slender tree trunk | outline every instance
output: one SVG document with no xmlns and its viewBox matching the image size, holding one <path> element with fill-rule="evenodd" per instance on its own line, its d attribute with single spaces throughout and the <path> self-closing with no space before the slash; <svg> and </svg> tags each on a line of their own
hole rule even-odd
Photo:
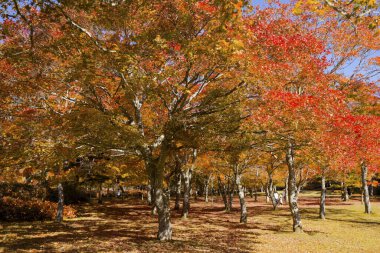
<svg viewBox="0 0 380 253">
<path fill-rule="evenodd" d="M 254 201 L 257 202 L 258 200 L 258 194 L 256 186 L 254 189 L 255 190 L 254 195 Z"/>
<path fill-rule="evenodd" d="M 345 181 L 342 181 L 341 184 L 341 189 L 342 201 L 348 201 L 349 199 L 348 189 L 346 184 Z"/>
<path fill-rule="evenodd" d="M 62 222 L 63 220 L 64 202 L 64 198 L 63 187 L 61 183 L 59 183 L 58 186 L 58 199 L 57 212 L 55 221 L 58 222 Z"/>
<path fill-rule="evenodd" d="M 205 193 L 205 202 L 207 202 L 210 200 L 208 199 L 209 193 L 209 183 L 211 178 L 211 174 L 210 174 L 205 181 L 205 185 L 204 189 Z"/>
<path fill-rule="evenodd" d="M 302 232 L 302 227 L 300 211 L 298 207 L 296 176 L 296 171 L 294 157 L 294 150 L 293 143 L 289 139 L 289 143 L 286 156 L 286 160 L 288 168 L 289 173 L 288 184 L 288 200 L 291 213 L 293 221 L 293 231 L 296 232 Z"/>
<path fill-rule="evenodd" d="M 238 188 L 238 192 L 239 198 L 241 215 L 240 219 L 240 223 L 247 223 L 247 218 L 248 214 L 247 213 L 247 209 L 245 201 L 244 190 L 241 184 L 241 174 L 237 171 L 236 170 L 235 178 L 235 182 Z M 238 170 L 238 168 L 235 169 Z"/>
<path fill-rule="evenodd" d="M 175 205 L 174 210 L 180 210 L 180 205 L 181 189 L 181 173 L 179 173 L 181 172 L 177 173 L 176 178 L 176 192 Z"/>
<path fill-rule="evenodd" d="M 361 171 L 362 187 L 364 195 L 364 201 L 365 209 L 365 213 L 370 214 L 371 212 L 371 207 L 369 193 L 367 182 L 367 174 L 368 170 L 365 162 L 363 161 L 361 164 Z"/>
<path fill-rule="evenodd" d="M 218 185 L 219 191 L 222 197 L 225 208 L 225 211 L 228 212 L 230 211 L 228 203 L 227 198 L 226 186 L 221 182 L 221 178 L 219 176 L 218 178 Z"/>
<path fill-rule="evenodd" d="M 374 181 L 375 180 L 371 179 L 371 183 L 369 187 L 369 194 L 370 196 L 374 196 L 374 189 L 373 185 Z"/>
<path fill-rule="evenodd" d="M 147 189 L 147 201 L 148 205 L 152 205 L 153 204 L 152 197 L 152 188 L 150 184 L 148 184 Z"/>
<path fill-rule="evenodd" d="M 210 182 L 211 186 L 211 201 L 213 204 L 214 198 L 214 178 L 215 177 L 211 176 L 211 184 Z"/>
<path fill-rule="evenodd" d="M 276 210 L 278 203 L 274 196 L 275 188 L 273 185 L 273 181 L 272 174 L 270 173 L 268 173 L 268 185 L 267 190 L 268 188 L 268 194 L 271 200 L 272 204 L 274 210 Z"/>
<path fill-rule="evenodd" d="M 187 218 L 189 213 L 190 205 L 191 184 L 192 170 L 191 168 L 187 168 L 183 173 L 182 171 L 182 176 L 184 187 L 183 208 L 182 206 L 182 218 Z"/>
<path fill-rule="evenodd" d="M 363 206 L 364 202 L 364 191 L 365 190 L 361 189 L 361 203 Z"/>
<path fill-rule="evenodd" d="M 348 189 L 346 184 L 344 182 L 343 195 L 343 201 L 348 201 L 349 199 Z"/>
<path fill-rule="evenodd" d="M 266 203 L 268 203 L 270 199 L 269 186 L 268 184 L 265 188 L 265 194 L 266 198 L 264 199 L 266 199 Z"/>
<path fill-rule="evenodd" d="M 99 183 L 98 190 L 98 204 L 102 204 L 103 201 L 102 196 L 102 183 Z"/>
<path fill-rule="evenodd" d="M 319 215 L 321 219 L 325 219 L 325 209 L 326 191 L 325 176 L 325 172 L 323 168 L 321 180 L 321 189 L 320 202 L 320 206 Z"/>
<path fill-rule="evenodd" d="M 285 186 L 283 196 L 284 194 L 283 198 L 284 196 L 284 201 L 287 202 L 288 192 L 288 175 L 285 180 Z"/>
<path fill-rule="evenodd" d="M 231 179 L 230 177 L 228 180 L 228 207 L 229 205 L 228 210 L 231 211 L 232 211 L 233 203 L 234 185 L 234 184 Z"/>
</svg>

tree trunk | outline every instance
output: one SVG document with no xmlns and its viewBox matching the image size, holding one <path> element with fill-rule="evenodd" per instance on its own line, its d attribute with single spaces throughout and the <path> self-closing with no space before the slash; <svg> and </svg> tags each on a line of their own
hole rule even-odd
<svg viewBox="0 0 380 253">
<path fill-rule="evenodd" d="M 228 210 L 231 211 L 232 211 L 233 203 L 233 197 L 234 189 L 233 182 L 230 181 L 232 181 L 229 177 L 228 182 L 228 188 L 227 186 L 228 190 Z"/>
<path fill-rule="evenodd" d="M 374 189 L 373 185 L 374 181 L 375 180 L 371 179 L 371 183 L 369 187 L 369 194 L 370 196 L 374 196 Z"/>
<path fill-rule="evenodd" d="M 228 202 L 229 210 L 232 211 L 233 205 L 233 191 L 230 191 L 228 195 Z"/>
<path fill-rule="evenodd" d="M 257 202 L 258 200 L 258 194 L 256 186 L 254 189 L 255 190 L 254 195 L 254 201 Z"/>
<path fill-rule="evenodd" d="M 294 149 L 293 144 L 290 139 L 289 142 L 286 156 L 286 160 L 288 168 L 289 173 L 288 182 L 288 200 L 291 213 L 293 221 L 293 231 L 296 232 L 302 232 L 302 225 L 301 220 L 300 211 L 298 207 L 296 176 L 296 171 L 294 157 Z"/>
<path fill-rule="evenodd" d="M 147 201 L 148 205 L 152 205 L 153 204 L 152 197 L 152 188 L 150 184 L 148 184 L 147 189 Z"/>
<path fill-rule="evenodd" d="M 211 187 L 211 200 L 212 204 L 214 200 L 214 193 L 215 195 L 214 188 L 214 178 L 215 177 L 211 176 L 211 183 L 210 181 Z"/>
<path fill-rule="evenodd" d="M 362 188 L 361 193 L 361 203 L 363 206 L 364 202 L 364 192 Z"/>
<path fill-rule="evenodd" d="M 218 177 L 218 185 L 219 191 L 222 197 L 225 208 L 225 211 L 228 212 L 230 211 L 227 199 L 226 187 L 223 183 L 222 185 L 221 179 L 222 178 Z"/>
<path fill-rule="evenodd" d="M 266 199 L 265 197 L 266 203 L 268 203 L 270 199 L 269 186 L 268 184 L 265 188 L 265 193 Z"/>
<path fill-rule="evenodd" d="M 177 173 L 176 178 L 176 192 L 175 205 L 174 210 L 180 210 L 180 205 L 181 189 L 181 173 Z"/>
<path fill-rule="evenodd" d="M 325 205 L 326 195 L 326 191 L 325 174 L 323 169 L 322 173 L 321 182 L 321 189 L 320 202 L 320 206 L 319 215 L 321 219 L 325 219 Z"/>
<path fill-rule="evenodd" d="M 172 240 L 172 230 L 170 218 L 170 203 L 169 194 L 165 192 L 163 187 L 164 179 L 164 168 L 166 160 L 168 155 L 169 149 L 167 143 L 163 143 L 161 148 L 160 155 L 157 159 L 150 159 L 149 164 L 151 166 L 150 169 L 153 173 L 153 177 L 154 201 L 155 205 L 154 205 L 157 210 L 159 227 L 157 236 L 160 241 Z"/>
<path fill-rule="evenodd" d="M 343 185 L 343 201 L 348 201 L 349 200 L 349 196 L 347 186 L 344 182 Z"/>
<path fill-rule="evenodd" d="M 182 218 L 187 218 L 189 213 L 190 205 L 191 184 L 192 170 L 192 168 L 187 168 L 183 173 L 182 171 L 182 176 L 184 187 L 183 208 L 182 206 Z"/>
<path fill-rule="evenodd" d="M 55 221 L 58 222 L 62 222 L 63 220 L 64 202 L 64 198 L 63 187 L 61 183 L 59 183 L 58 186 L 58 199 L 57 212 Z"/>
<path fill-rule="evenodd" d="M 287 202 L 288 192 L 288 175 L 285 180 L 285 186 L 283 196 L 284 194 L 283 198 L 284 196 L 284 201 Z"/>
<path fill-rule="evenodd" d="M 344 201 L 348 201 L 350 198 L 349 194 L 348 196 L 348 191 L 347 186 L 345 182 L 340 183 L 342 184 L 342 200 Z"/>
<path fill-rule="evenodd" d="M 362 189 L 363 189 L 364 197 L 365 213 L 370 214 L 371 212 L 371 207 L 369 193 L 367 182 L 367 174 L 368 170 L 366 165 L 364 161 L 361 164 Z"/>
<path fill-rule="evenodd" d="M 102 183 L 99 183 L 98 190 L 98 204 L 102 204 L 103 200 L 102 199 Z"/>
<path fill-rule="evenodd" d="M 268 194 L 271 200 L 273 208 L 273 210 L 276 210 L 278 203 L 278 202 L 275 197 L 274 195 L 275 189 L 274 185 L 273 187 L 273 182 L 272 173 L 268 173 L 268 185 L 267 190 L 268 188 Z"/>
<path fill-rule="evenodd" d="M 247 209 L 245 201 L 244 190 L 241 184 L 241 176 L 239 172 L 237 170 L 235 177 L 235 182 L 238 188 L 238 194 L 239 198 L 241 215 L 240 219 L 240 223 L 247 223 Z"/>
<path fill-rule="evenodd" d="M 209 175 L 205 181 L 205 190 L 204 188 L 205 194 L 205 202 L 206 202 L 210 201 L 208 200 L 209 190 L 209 184 L 211 177 L 211 175 Z"/>
<path fill-rule="evenodd" d="M 158 232 L 158 236 L 157 236 L 160 241 L 171 240 L 172 238 L 172 229 L 170 219 L 170 210 L 169 199 L 168 194 L 164 192 L 162 188 L 157 188 L 155 192 L 155 201 L 157 209 L 158 215 L 159 227 Z"/>
</svg>

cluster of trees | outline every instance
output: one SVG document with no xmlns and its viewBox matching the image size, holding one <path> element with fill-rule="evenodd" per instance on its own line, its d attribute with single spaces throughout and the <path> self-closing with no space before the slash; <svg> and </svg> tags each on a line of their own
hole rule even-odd
<svg viewBox="0 0 380 253">
<path fill-rule="evenodd" d="M 375 57 L 369 60 L 368 55 L 380 48 L 378 20 L 375 1 L 299 1 L 293 5 L 274 2 L 263 8 L 242 0 L 224 1 L 188 1 L 182 0 L 154 1 L 101 0 L 97 1 L 5 0 L 0 4 L 0 96 L 1 138 L 0 151 L 1 180 L 7 182 L 22 180 L 48 187 L 69 179 L 79 184 L 84 181 L 99 184 L 127 180 L 131 184 L 146 184 L 149 190 L 148 198 L 158 215 L 158 240 L 170 240 L 172 236 L 170 217 L 170 188 L 176 188 L 176 209 L 179 209 L 179 196 L 184 185 L 183 216 L 188 217 L 190 207 L 189 198 L 193 173 L 201 175 L 206 196 L 210 186 L 218 185 L 227 209 L 231 208 L 233 192 L 237 189 L 241 207 L 241 222 L 247 222 L 247 212 L 244 197 L 247 189 L 257 189 L 263 182 L 263 172 L 267 173 L 264 185 L 274 205 L 275 177 L 285 182 L 294 231 L 303 230 L 297 202 L 299 191 L 308 179 L 317 176 L 322 178 L 321 219 L 325 214 L 325 178 L 343 178 L 356 173 L 361 176 L 366 212 L 371 213 L 367 181 L 379 166 L 380 140 L 379 89 L 376 77 L 380 60 Z M 353 63 L 356 68 L 348 78 L 344 68 Z"/>
</svg>

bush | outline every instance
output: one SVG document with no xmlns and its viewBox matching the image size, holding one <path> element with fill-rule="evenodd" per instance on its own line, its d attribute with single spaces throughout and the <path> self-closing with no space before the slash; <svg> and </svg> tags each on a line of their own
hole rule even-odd
<svg viewBox="0 0 380 253">
<path fill-rule="evenodd" d="M 2 197 L 0 200 L 0 220 L 5 221 L 22 221 L 51 220 L 55 219 L 57 208 L 57 204 L 49 201 L 42 201 L 38 199 L 24 200 L 18 198 L 6 197 Z M 64 217 L 71 218 L 76 217 L 76 211 L 73 207 L 69 206 L 64 206 Z"/>
<path fill-rule="evenodd" d="M 89 197 L 86 191 L 81 187 L 73 183 L 69 182 L 63 182 L 62 184 L 64 192 L 64 203 L 67 204 L 77 204 L 83 202 L 89 202 Z M 57 188 L 50 190 L 48 199 L 51 201 L 56 202 L 58 201 L 58 192 Z"/>
<path fill-rule="evenodd" d="M 9 183 L 1 182 L 0 185 L 0 197 L 7 196 L 14 198 L 22 199 L 24 200 L 26 199 L 30 199 L 34 197 L 39 197 L 38 191 L 37 187 L 32 185 L 19 183 Z"/>
</svg>

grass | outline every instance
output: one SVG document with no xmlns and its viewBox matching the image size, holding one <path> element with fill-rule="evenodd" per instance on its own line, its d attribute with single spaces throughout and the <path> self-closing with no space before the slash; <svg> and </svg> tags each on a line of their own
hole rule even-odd
<svg viewBox="0 0 380 253">
<path fill-rule="evenodd" d="M 259 202 L 254 202 L 252 198 L 247 198 L 249 215 L 248 224 L 244 225 L 239 223 L 238 199 L 234 203 L 235 209 L 230 213 L 225 213 L 220 199 L 214 203 L 205 203 L 201 200 L 192 201 L 190 217 L 185 220 L 180 218 L 180 214 L 172 211 L 173 235 L 173 242 L 160 242 L 156 240 L 157 217 L 151 215 L 150 210 L 142 200 L 129 200 L 113 202 L 106 202 L 102 205 L 94 204 L 89 204 L 79 207 L 79 218 L 65 220 L 63 224 L 57 224 L 53 222 L 33 222 L 1 223 L 2 228 L 0 232 L 0 252 L 181 252 L 271 252 L 275 251 L 288 252 L 380 252 L 380 243 L 378 239 L 378 234 L 380 230 L 380 201 L 373 201 L 373 214 L 369 215 L 363 213 L 364 208 L 361 204 L 358 197 L 348 202 L 341 202 L 338 196 L 329 196 L 327 204 L 327 219 L 323 221 L 318 218 L 318 193 L 313 192 L 301 195 L 300 203 L 304 233 L 292 233 L 291 228 L 291 219 L 287 205 L 281 206 L 279 210 L 273 211 L 269 203 L 265 203 L 264 198 L 259 196 Z"/>
</svg>

